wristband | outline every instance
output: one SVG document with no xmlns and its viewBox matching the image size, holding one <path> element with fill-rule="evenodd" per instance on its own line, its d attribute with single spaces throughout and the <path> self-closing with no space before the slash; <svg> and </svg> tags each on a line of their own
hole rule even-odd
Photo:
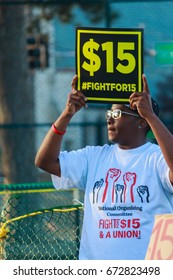
<svg viewBox="0 0 173 280">
<path fill-rule="evenodd" d="M 64 135 L 66 131 L 67 130 L 61 131 L 60 131 L 56 128 L 54 124 L 52 124 L 52 129 L 54 132 L 55 133 L 59 135 Z"/>
</svg>

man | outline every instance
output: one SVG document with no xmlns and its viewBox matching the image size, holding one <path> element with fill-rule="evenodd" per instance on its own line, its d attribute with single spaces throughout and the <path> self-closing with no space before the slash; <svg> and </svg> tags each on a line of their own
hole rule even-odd
<svg viewBox="0 0 173 280">
<path fill-rule="evenodd" d="M 158 107 L 155 101 L 151 98 L 146 78 L 143 74 L 143 92 L 135 92 L 130 96 L 129 105 L 117 104 L 112 105 L 112 109 L 107 111 L 106 115 L 108 131 L 108 140 L 115 144 L 93 147 L 87 147 L 80 150 L 68 152 L 60 152 L 62 139 L 68 125 L 71 119 L 77 111 L 86 106 L 86 98 L 81 92 L 76 90 L 77 75 L 74 77 L 72 83 L 72 91 L 68 96 L 67 102 L 64 110 L 48 132 L 37 154 L 35 162 L 37 166 L 52 174 L 53 183 L 56 188 L 67 188 L 74 187 L 79 188 L 85 191 L 84 212 L 84 218 L 80 248 L 79 259 L 145 259 L 146 254 L 156 214 L 173 213 L 173 137 L 158 117 Z M 159 145 L 153 144 L 146 141 L 146 134 L 150 127 Z"/>
</svg>

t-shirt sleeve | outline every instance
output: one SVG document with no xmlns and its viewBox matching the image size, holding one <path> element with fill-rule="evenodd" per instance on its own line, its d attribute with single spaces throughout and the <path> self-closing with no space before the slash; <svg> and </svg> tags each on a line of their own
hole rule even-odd
<svg viewBox="0 0 173 280">
<path fill-rule="evenodd" d="M 68 152 L 66 151 L 61 152 L 59 156 L 61 171 L 61 177 L 55 176 L 56 175 L 51 175 L 53 184 L 55 188 L 60 189 L 78 188 L 82 190 L 84 190 L 86 185 L 87 172 L 88 166 L 89 150 L 86 146 L 86 148 L 75 151 Z"/>
<path fill-rule="evenodd" d="M 162 154 L 161 153 L 157 161 L 158 170 L 158 174 L 163 185 L 164 189 L 168 190 L 167 191 L 172 193 L 173 195 L 173 186 L 170 181 L 169 176 L 169 168 Z"/>
</svg>

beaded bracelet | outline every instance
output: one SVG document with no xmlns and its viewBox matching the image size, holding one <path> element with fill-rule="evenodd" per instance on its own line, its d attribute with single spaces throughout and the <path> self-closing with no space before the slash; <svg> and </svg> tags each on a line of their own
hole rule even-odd
<svg viewBox="0 0 173 280">
<path fill-rule="evenodd" d="M 67 130 L 63 131 L 59 131 L 54 124 L 52 124 L 52 128 L 54 132 L 55 133 L 59 135 L 64 135 L 66 131 Z"/>
</svg>

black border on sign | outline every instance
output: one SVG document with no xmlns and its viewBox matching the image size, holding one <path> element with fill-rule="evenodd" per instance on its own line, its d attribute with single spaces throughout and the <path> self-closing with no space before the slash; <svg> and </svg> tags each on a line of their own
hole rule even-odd
<svg viewBox="0 0 173 280">
<path fill-rule="evenodd" d="M 78 35 L 79 35 L 79 31 L 85 31 L 88 33 L 97 33 L 100 31 L 102 34 L 102 31 L 109 32 L 115 31 L 118 32 L 129 32 L 131 31 L 132 33 L 136 32 L 140 34 L 141 34 L 139 48 L 140 46 L 140 51 L 137 55 L 142 56 L 137 60 L 140 61 L 140 67 L 137 68 L 140 70 L 138 74 L 138 91 L 142 91 L 142 84 L 143 64 L 143 36 L 144 30 L 141 28 L 102 28 L 82 27 L 76 27 L 76 40 L 75 55 L 76 59 L 75 60 L 75 64 L 76 74 L 78 74 L 79 70 L 79 65 L 76 65 L 81 62 L 77 59 L 79 46 L 76 44 L 79 44 Z M 125 104 L 129 103 L 129 99 L 127 98 L 121 98 L 117 97 L 113 98 L 109 98 L 99 97 L 101 98 L 93 97 L 88 97 L 87 95 L 88 102 L 97 103 L 125 103 Z M 79 84 L 77 84 L 77 89 L 80 90 Z"/>
</svg>

